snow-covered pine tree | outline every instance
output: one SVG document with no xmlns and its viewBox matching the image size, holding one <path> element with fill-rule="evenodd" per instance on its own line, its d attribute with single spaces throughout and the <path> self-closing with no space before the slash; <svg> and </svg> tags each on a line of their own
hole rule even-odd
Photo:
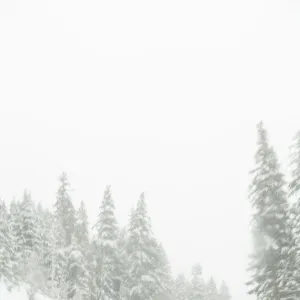
<svg viewBox="0 0 300 300">
<path fill-rule="evenodd" d="M 8 212 L 5 203 L 0 198 L 0 282 L 3 280 L 7 284 L 16 284 L 16 280 L 13 267 L 14 262 L 13 241 L 8 223 Z"/>
<path fill-rule="evenodd" d="M 254 210 L 252 219 L 253 247 L 253 252 L 250 264 L 251 280 L 247 283 L 250 287 L 249 294 L 255 294 L 258 300 L 265 299 L 272 299 L 276 300 L 289 299 L 295 299 L 298 287 L 295 278 L 295 245 L 288 219 L 288 209 L 287 196 L 284 189 L 285 183 L 283 174 L 281 173 L 277 157 L 273 148 L 269 146 L 266 129 L 265 131 L 262 122 L 258 124 L 258 148 L 255 157 L 256 167 L 251 173 L 253 177 L 250 187 L 249 197 Z"/>
<path fill-rule="evenodd" d="M 90 300 L 89 281 L 89 276 L 88 271 L 86 268 L 86 260 L 84 256 L 77 240 L 74 235 L 72 239 L 72 243 L 70 247 L 68 258 L 67 269 L 67 276 L 66 280 L 67 290 L 66 295 L 68 300 L 72 299 L 77 300 Z"/>
<path fill-rule="evenodd" d="M 60 184 L 56 196 L 56 201 L 54 207 L 54 213 L 51 234 L 52 245 L 50 249 L 49 261 L 51 272 L 50 288 L 52 297 L 58 298 L 63 300 L 67 299 L 69 288 L 71 283 L 67 282 L 71 278 L 68 273 L 69 262 L 69 256 L 73 248 L 72 241 L 75 235 L 76 223 L 76 212 L 69 194 L 70 186 L 66 173 L 64 171 L 59 178 Z"/>
<path fill-rule="evenodd" d="M 67 278 L 68 256 L 68 251 L 69 249 L 65 247 L 65 242 L 63 239 L 65 235 L 65 232 L 60 222 L 53 222 L 51 233 L 50 253 L 49 260 L 51 275 L 50 280 L 50 294 L 52 298 L 57 299 L 65 300 L 67 292 Z"/>
<path fill-rule="evenodd" d="M 206 300 L 218 300 L 218 292 L 216 284 L 214 279 L 211 277 L 208 282 L 206 286 L 206 297 L 205 295 Z"/>
<path fill-rule="evenodd" d="M 152 299 L 152 297 L 160 292 L 164 292 L 160 280 L 159 271 L 157 267 L 157 261 L 158 257 L 157 250 L 157 243 L 153 235 L 150 218 L 149 218 L 143 193 L 142 193 L 138 202 L 136 210 L 133 210 L 131 216 L 128 231 L 128 239 L 126 247 L 128 259 L 127 268 L 127 278 L 125 282 L 125 288 L 123 291 L 128 292 L 128 295 L 123 295 L 124 298 L 135 300 L 145 300 Z"/>
<path fill-rule="evenodd" d="M 22 248 L 21 252 L 22 264 L 22 271 L 23 280 L 26 282 L 30 281 L 30 278 L 34 277 L 32 273 L 35 272 L 40 273 L 40 270 L 32 267 L 32 262 L 39 258 L 39 254 L 41 253 L 40 245 L 40 241 L 37 224 L 37 216 L 36 216 L 34 204 L 31 198 L 31 194 L 25 190 L 24 193 L 23 200 L 21 203 L 21 211 L 20 209 L 21 217 L 21 230 L 22 242 L 21 244 Z"/>
<path fill-rule="evenodd" d="M 231 298 L 231 297 L 228 287 L 224 281 L 222 281 L 220 288 L 219 295 L 219 299 L 222 300 L 230 300 Z"/>
<path fill-rule="evenodd" d="M 110 186 L 107 186 L 105 190 L 97 222 L 95 226 L 97 233 L 96 241 L 97 249 L 97 269 L 101 271 L 96 274 L 97 300 L 113 300 L 118 298 L 120 281 L 120 273 L 119 268 L 120 266 L 117 248 L 118 228 L 115 213 L 115 205 L 111 193 Z"/>
<path fill-rule="evenodd" d="M 8 224 L 9 230 L 11 234 L 12 244 L 11 244 L 13 256 L 12 260 L 13 268 L 13 273 L 16 280 L 16 282 L 20 282 L 21 278 L 21 269 L 20 265 L 22 250 L 22 246 L 23 242 L 22 233 L 21 214 L 20 211 L 21 207 L 21 203 L 19 201 L 15 201 L 15 199 L 13 199 L 10 203 L 10 207 L 8 217 Z"/>
<path fill-rule="evenodd" d="M 189 300 L 203 300 L 205 295 L 205 284 L 202 275 L 202 267 L 198 264 L 197 264 L 192 267 L 192 270 L 191 285 L 190 287 Z"/>
<path fill-rule="evenodd" d="M 64 171 L 59 178 L 60 184 L 56 197 L 55 209 L 55 213 L 56 222 L 60 223 L 63 230 L 64 237 L 62 237 L 62 243 L 64 246 L 68 246 L 71 244 L 73 233 L 74 235 L 76 222 L 75 209 L 72 202 L 69 194 L 70 186 L 67 175 Z"/>
<path fill-rule="evenodd" d="M 83 252 L 84 253 L 88 252 L 89 244 L 89 238 L 88 217 L 87 215 L 85 206 L 83 201 L 81 201 L 80 206 L 76 213 L 76 225 L 75 236 L 78 243 L 78 244 Z"/>
<path fill-rule="evenodd" d="M 98 274 L 100 274 L 101 270 L 101 261 L 99 253 L 100 253 L 98 246 L 96 242 L 96 239 L 93 237 L 90 244 L 89 251 L 87 256 L 88 262 L 88 269 L 90 276 L 89 284 L 90 298 L 92 300 L 98 300 L 98 292 L 100 284 L 98 280 L 99 278 Z"/>
<path fill-rule="evenodd" d="M 127 278 L 126 267 L 128 264 L 128 258 L 126 248 L 128 237 L 128 231 L 126 227 L 121 228 L 119 231 L 117 242 L 117 248 L 120 265 L 120 284 L 121 282 L 120 290 L 119 294 L 121 299 L 124 299 L 123 295 L 128 295 L 128 292 L 125 284 L 123 284 L 126 280 Z"/>
<path fill-rule="evenodd" d="M 90 243 L 89 232 L 89 227 L 88 218 L 85 205 L 83 201 L 81 201 L 80 206 L 76 213 L 76 226 L 75 235 L 78 246 L 78 251 L 79 249 L 83 256 L 82 260 L 83 260 L 86 277 L 89 293 L 89 297 L 94 297 L 95 293 L 94 280 L 95 275 L 94 272 L 95 270 L 94 265 L 94 261 L 95 251 Z"/>
<path fill-rule="evenodd" d="M 187 280 L 184 274 L 182 273 L 181 273 L 176 277 L 174 287 L 175 290 L 174 293 L 175 300 L 186 300 L 188 299 L 188 295 L 189 285 Z"/>
<path fill-rule="evenodd" d="M 54 218 L 53 214 L 49 210 L 42 207 L 39 202 L 37 209 L 37 225 L 39 229 L 38 231 L 40 242 L 40 251 L 39 255 L 41 259 L 41 265 L 43 276 L 45 280 L 45 284 L 43 292 L 47 294 L 51 294 L 52 282 L 51 274 L 52 262 L 51 257 L 55 246 L 53 236 L 52 229 Z"/>
</svg>

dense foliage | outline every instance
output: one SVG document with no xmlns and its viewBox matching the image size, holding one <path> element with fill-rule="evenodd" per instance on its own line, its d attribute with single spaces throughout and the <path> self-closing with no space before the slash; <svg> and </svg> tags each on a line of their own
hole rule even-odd
<svg viewBox="0 0 300 300">
<path fill-rule="evenodd" d="M 247 284 L 249 285 L 249 293 L 255 295 L 257 299 L 266 300 L 295 299 L 299 299 L 300 284 L 299 267 L 300 256 L 299 255 L 300 238 L 299 233 L 299 210 L 300 204 L 299 200 L 300 176 L 300 151 L 299 134 L 297 134 L 292 148 L 291 175 L 291 181 L 288 185 L 280 168 L 277 156 L 272 146 L 270 146 L 267 133 L 262 122 L 257 125 L 258 132 L 257 149 L 255 156 L 255 167 L 251 172 L 252 180 L 249 191 L 249 198 L 253 208 L 252 221 L 253 247 L 253 252 L 251 256 L 249 270 L 251 278 Z M 289 195 L 294 197 L 294 203 L 289 199 Z"/>
<path fill-rule="evenodd" d="M 143 193 L 131 213 L 128 225 L 124 228 L 119 227 L 115 214 L 115 207 L 110 186 L 105 189 L 96 224 L 93 225 L 94 234 L 90 233 L 88 217 L 83 201 L 77 210 L 73 206 L 67 174 L 63 173 L 60 177 L 53 211 L 43 208 L 40 204 L 33 201 L 29 192 L 25 191 L 23 197 L 20 201 L 12 201 L 9 209 L 4 201 L 0 201 L 0 278 L 9 286 L 14 286 L 26 283 L 31 287 L 31 294 L 41 292 L 55 299 L 66 300 L 130 300 L 172 299 L 185 300 L 213 300 L 224 299 L 229 300 L 230 295 L 224 282 L 219 293 L 212 278 L 207 285 L 202 277 L 202 266 L 196 265 L 192 268 L 189 281 L 183 274 L 173 281 L 167 254 L 161 242 L 155 236 L 148 213 L 145 197 Z"/>
</svg>

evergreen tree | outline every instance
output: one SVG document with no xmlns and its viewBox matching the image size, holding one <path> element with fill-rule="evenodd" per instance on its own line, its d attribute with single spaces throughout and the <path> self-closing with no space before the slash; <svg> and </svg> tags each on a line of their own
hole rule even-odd
<svg viewBox="0 0 300 300">
<path fill-rule="evenodd" d="M 124 283 L 127 279 L 126 267 L 128 264 L 128 258 L 126 248 L 127 243 L 128 239 L 128 231 L 126 227 L 123 227 L 119 232 L 119 233 L 117 241 L 117 248 L 120 265 L 119 270 L 120 268 L 120 274 L 119 272 L 120 278 L 120 284 L 121 282 L 119 294 L 122 299 L 128 295 L 127 287 Z"/>
<path fill-rule="evenodd" d="M 77 238 L 73 238 L 68 257 L 67 270 L 67 276 L 66 280 L 67 286 L 67 299 L 82 300 L 89 300 L 90 298 L 89 285 L 88 287 L 89 277 L 88 271 L 86 268 L 86 261 L 84 256 L 76 239 Z"/>
<path fill-rule="evenodd" d="M 188 298 L 188 282 L 184 274 L 182 273 L 180 274 L 179 274 L 175 280 L 175 299 L 178 300 L 187 300 Z"/>
<path fill-rule="evenodd" d="M 88 263 L 88 270 L 90 275 L 89 282 L 89 287 L 91 300 L 98 300 L 99 288 L 100 285 L 99 280 L 99 275 L 101 272 L 101 258 L 99 254 L 100 253 L 98 245 L 95 239 L 93 238 L 90 244 L 90 245 L 87 257 Z"/>
<path fill-rule="evenodd" d="M 76 222 L 75 209 L 72 203 L 71 198 L 69 194 L 70 186 L 66 173 L 62 173 L 59 179 L 60 183 L 59 190 L 58 188 L 55 206 L 55 213 L 56 221 L 60 223 L 63 230 L 62 245 L 67 246 L 71 245 L 72 237 L 75 231 Z"/>
<path fill-rule="evenodd" d="M 50 266 L 50 281 L 49 279 L 50 287 L 50 294 L 52 298 L 57 299 L 65 300 L 67 291 L 67 277 L 68 255 L 68 251 L 69 249 L 65 247 L 65 244 L 63 239 L 64 235 L 64 231 L 60 222 L 54 222 L 52 227 L 50 241 L 51 239 L 50 247 L 50 251 L 48 263 Z"/>
<path fill-rule="evenodd" d="M 46 285 L 45 287 L 46 279 L 44 273 L 43 265 L 39 253 L 33 251 L 27 261 L 27 267 L 28 267 L 26 276 L 25 280 L 29 285 L 30 283 L 30 293 L 33 297 L 34 296 L 36 292 L 45 292 L 46 290 Z"/>
<path fill-rule="evenodd" d="M 219 299 L 222 300 L 230 300 L 231 298 L 229 290 L 225 282 L 223 280 L 222 283 L 220 287 Z"/>
<path fill-rule="evenodd" d="M 22 275 L 24 280 L 27 281 L 32 277 L 32 272 L 37 272 L 37 269 L 34 270 L 32 266 L 33 257 L 37 258 L 40 251 L 40 241 L 38 233 L 37 223 L 37 219 L 36 215 L 33 201 L 32 201 L 30 193 L 25 190 L 22 203 L 21 204 L 21 232 L 22 240 L 21 244 L 22 248 L 21 252 L 22 262 Z"/>
<path fill-rule="evenodd" d="M 202 267 L 198 264 L 196 264 L 192 269 L 191 288 L 190 294 L 189 297 L 190 300 L 200 300 L 204 299 L 205 292 L 205 288 L 204 281 L 202 277 Z"/>
<path fill-rule="evenodd" d="M 22 246 L 23 242 L 22 233 L 22 228 L 21 215 L 20 211 L 21 207 L 21 203 L 14 200 L 12 200 L 10 204 L 10 208 L 7 223 L 11 236 L 12 243 L 11 244 L 11 250 L 13 254 L 12 263 L 13 273 L 17 283 L 21 280 L 21 272 L 20 261 L 22 260 L 21 256 L 22 252 Z"/>
<path fill-rule="evenodd" d="M 206 289 L 206 299 L 209 300 L 218 300 L 218 291 L 216 285 L 216 284 L 213 278 L 211 277 L 207 284 Z"/>
<path fill-rule="evenodd" d="M 96 226 L 97 234 L 97 264 L 100 271 L 97 275 L 97 280 L 96 285 L 98 290 L 97 295 L 98 293 L 97 299 L 104 300 L 116 299 L 118 297 L 120 276 L 119 271 L 119 261 L 117 248 L 118 228 L 115 213 L 115 206 L 111 195 L 110 186 L 107 186 L 106 190 L 105 190 Z"/>
<path fill-rule="evenodd" d="M 0 282 L 2 279 L 8 284 L 16 284 L 16 279 L 14 275 L 13 264 L 14 255 L 13 250 L 12 244 L 13 240 L 11 234 L 8 224 L 8 214 L 6 206 L 4 202 L 0 199 Z"/>
<path fill-rule="evenodd" d="M 45 280 L 45 284 L 43 292 L 47 293 L 47 294 L 51 293 L 52 284 L 52 273 L 51 275 L 52 267 L 52 254 L 54 250 L 54 242 L 52 229 L 54 218 L 52 214 L 49 210 L 45 209 L 39 204 L 37 208 L 37 225 L 39 229 L 38 232 L 40 243 L 40 251 L 39 256 L 41 260 L 41 268 L 44 280 Z"/>
<path fill-rule="evenodd" d="M 89 243 L 88 218 L 85 207 L 84 202 L 81 202 L 78 210 L 76 214 L 76 226 L 75 235 L 78 243 L 82 251 L 84 252 L 88 251 Z"/>
<path fill-rule="evenodd" d="M 157 244 L 154 238 L 151 225 L 150 219 L 148 215 L 143 193 L 142 192 L 136 210 L 132 211 L 129 227 L 129 235 L 127 245 L 128 264 L 127 267 L 127 279 L 125 282 L 126 289 L 124 290 L 128 292 L 128 296 L 122 296 L 126 298 L 128 297 L 133 300 L 147 300 L 152 298 L 156 294 L 164 291 L 160 281 L 159 271 L 157 267 Z"/>
<path fill-rule="evenodd" d="M 249 270 L 251 271 L 251 280 L 247 283 L 251 288 L 249 293 L 256 295 L 257 299 L 296 299 L 297 282 L 295 280 L 295 244 L 288 221 L 288 206 L 286 194 L 284 190 L 285 182 L 283 175 L 279 169 L 279 164 L 273 148 L 269 146 L 266 132 L 261 122 L 258 126 L 258 148 L 255 156 L 256 166 L 251 173 L 253 177 L 249 196 L 252 206 L 254 209 L 252 223 L 252 227 L 254 247 Z"/>
<path fill-rule="evenodd" d="M 89 230 L 88 217 L 86 211 L 85 205 L 83 201 L 81 201 L 80 206 L 76 214 L 76 225 L 75 236 L 79 247 L 78 249 L 82 255 L 83 264 L 84 268 L 84 272 L 79 273 L 82 274 L 86 274 L 86 283 L 88 287 L 87 289 L 89 292 L 89 297 L 95 297 L 95 293 L 94 278 L 96 274 L 94 264 L 94 258 L 95 254 L 94 248 L 90 245 L 89 238 Z"/>
<path fill-rule="evenodd" d="M 12 243 L 14 254 L 15 252 L 16 260 L 20 261 L 22 259 L 21 254 L 22 256 L 23 244 L 22 228 L 21 211 L 21 203 L 14 200 L 10 202 L 10 211 L 8 221 L 9 227 L 12 233 L 13 245 Z M 17 269 L 19 271 L 15 270 L 15 273 L 20 273 L 20 268 L 18 265 Z"/>
</svg>

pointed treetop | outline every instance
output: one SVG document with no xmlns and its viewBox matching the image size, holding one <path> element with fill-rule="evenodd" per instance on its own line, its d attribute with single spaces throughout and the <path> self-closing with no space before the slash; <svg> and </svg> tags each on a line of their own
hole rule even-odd
<svg viewBox="0 0 300 300">
<path fill-rule="evenodd" d="M 268 135 L 267 131 L 264 126 L 262 122 L 261 122 L 257 124 L 257 145 L 259 145 L 263 147 L 264 148 L 268 148 Z M 260 148 L 259 150 L 258 148 L 258 153 L 261 152 Z"/>
<path fill-rule="evenodd" d="M 25 188 L 23 195 L 23 202 L 32 202 L 31 193 L 31 192 L 26 189 Z"/>
<path fill-rule="evenodd" d="M 115 215 L 115 207 L 110 188 L 110 185 L 108 185 L 105 190 L 101 205 L 100 207 L 100 211 L 98 215 L 98 220 L 94 227 L 96 228 L 99 241 L 105 240 L 106 239 L 110 239 L 115 240 L 117 235 L 118 231 L 117 221 Z"/>
<path fill-rule="evenodd" d="M 114 201 L 112 197 L 111 186 L 109 185 L 107 185 L 104 192 L 103 199 L 102 201 L 101 208 L 104 208 L 104 206 L 108 206 L 112 208 L 113 209 L 115 209 Z"/>
<path fill-rule="evenodd" d="M 267 141 L 268 137 L 267 131 L 266 130 L 264 126 L 264 124 L 261 120 L 256 126 L 259 134 L 259 140 L 266 141 Z"/>
<path fill-rule="evenodd" d="M 111 185 L 107 185 L 105 189 L 104 195 L 108 196 L 106 197 L 111 197 Z"/>
<path fill-rule="evenodd" d="M 59 180 L 60 184 L 59 188 L 57 192 L 58 196 L 63 196 L 68 197 L 68 195 L 67 193 L 70 189 L 70 185 L 67 174 L 68 173 L 64 172 L 60 175 Z"/>
<path fill-rule="evenodd" d="M 147 210 L 147 206 L 145 200 L 145 195 L 143 191 L 140 195 L 140 197 L 137 204 L 137 210 L 146 212 Z"/>
<path fill-rule="evenodd" d="M 231 298 L 230 293 L 228 287 L 224 281 L 222 281 L 222 283 L 220 287 L 220 292 L 221 300 L 230 300 Z"/>
<path fill-rule="evenodd" d="M 210 277 L 208 284 L 210 288 L 215 289 L 216 289 L 216 285 L 215 281 L 213 277 Z"/>
<path fill-rule="evenodd" d="M 59 181 L 63 183 L 69 184 L 68 181 L 68 177 L 66 172 L 62 172 L 59 178 Z"/>
</svg>

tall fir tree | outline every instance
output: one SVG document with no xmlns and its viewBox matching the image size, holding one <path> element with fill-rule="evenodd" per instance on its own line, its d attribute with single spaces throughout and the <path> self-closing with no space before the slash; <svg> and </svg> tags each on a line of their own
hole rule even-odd
<svg viewBox="0 0 300 300">
<path fill-rule="evenodd" d="M 175 290 L 174 293 L 175 294 L 174 296 L 176 300 L 187 300 L 188 298 L 189 283 L 188 282 L 184 274 L 182 273 L 181 273 L 176 277 L 174 287 Z"/>
<path fill-rule="evenodd" d="M 59 188 L 57 192 L 55 207 L 55 212 L 56 222 L 60 223 L 63 230 L 62 245 L 67 246 L 71 245 L 72 238 L 74 234 L 75 230 L 76 222 L 76 212 L 69 194 L 70 189 L 70 185 L 67 176 L 67 175 L 64 171 L 59 178 L 60 184 Z"/>
<path fill-rule="evenodd" d="M 128 232 L 127 227 L 123 227 L 123 228 L 119 230 L 119 232 L 117 242 L 117 248 L 119 260 L 120 265 L 119 266 L 120 283 L 119 294 L 119 298 L 123 299 L 126 294 L 127 296 L 127 288 L 125 284 L 124 284 L 127 279 L 126 267 L 128 264 L 128 257 L 127 253 L 126 248 L 128 237 Z"/>
<path fill-rule="evenodd" d="M 5 203 L 0 198 L 0 282 L 3 280 L 7 284 L 16 284 L 16 280 L 14 272 L 14 256 L 13 241 L 10 229 L 8 225 L 8 212 Z"/>
<path fill-rule="evenodd" d="M 97 278 L 96 284 L 97 288 L 97 300 L 112 300 L 118 298 L 119 290 L 119 283 L 120 277 L 119 266 L 120 266 L 117 248 L 118 228 L 115 213 L 115 205 L 111 193 L 110 186 L 107 186 L 105 190 L 97 222 L 95 226 L 97 231 L 96 243 L 97 247 L 97 262 L 100 272 L 96 274 Z"/>
<path fill-rule="evenodd" d="M 96 271 L 94 274 L 95 269 L 93 265 L 95 252 L 91 244 L 90 245 L 89 230 L 88 216 L 87 214 L 85 205 L 83 201 L 81 201 L 80 206 L 76 214 L 76 226 L 75 235 L 79 249 L 82 254 L 82 263 L 84 267 L 84 271 L 79 274 L 85 274 L 87 282 L 89 293 L 89 297 L 93 299 L 95 292 L 95 288 L 93 284 L 94 278 Z"/>
<path fill-rule="evenodd" d="M 93 237 L 90 244 L 88 256 L 87 254 L 88 263 L 88 267 L 90 276 L 89 284 L 90 296 L 91 300 L 98 300 L 99 294 L 99 288 L 100 284 L 99 275 L 101 272 L 101 259 L 99 253 L 100 253 L 98 245 L 95 237 Z"/>
<path fill-rule="evenodd" d="M 71 278 L 73 277 L 69 275 L 70 267 L 70 262 L 69 258 L 73 245 L 72 243 L 74 238 L 76 226 L 76 212 L 69 193 L 70 191 L 70 184 L 67 175 L 64 171 L 59 178 L 59 182 L 60 184 L 56 196 L 56 201 L 54 207 L 53 239 L 55 247 L 52 248 L 51 255 L 51 279 L 52 287 L 51 285 L 52 294 L 62 300 L 67 299 L 70 294 L 70 286 L 72 283 Z"/>
<path fill-rule="evenodd" d="M 20 209 L 21 217 L 21 231 L 22 241 L 21 245 L 22 247 L 21 254 L 22 262 L 21 264 L 22 268 L 21 272 L 24 280 L 30 282 L 33 276 L 33 272 L 39 272 L 38 268 L 33 268 L 32 263 L 36 261 L 39 257 L 40 251 L 40 241 L 37 224 L 37 216 L 35 210 L 34 204 L 31 198 L 31 194 L 25 190 L 21 204 L 21 211 Z"/>
<path fill-rule="evenodd" d="M 10 206 L 9 218 L 8 219 L 9 226 L 12 232 L 13 244 L 13 249 L 15 253 L 16 257 L 16 258 L 19 262 L 22 258 L 21 256 L 23 248 L 22 224 L 21 215 L 21 205 L 20 201 L 15 201 L 15 199 L 11 201 Z M 19 270 L 19 265 L 18 268 Z"/>
<path fill-rule="evenodd" d="M 276 300 L 283 299 L 295 299 L 297 294 L 298 285 L 295 279 L 295 243 L 288 220 L 288 209 L 287 196 L 284 189 L 285 183 L 283 174 L 281 173 L 277 157 L 273 148 L 269 146 L 267 134 L 262 122 L 257 125 L 258 131 L 258 148 L 255 157 L 256 166 L 252 172 L 252 182 L 250 186 L 250 190 L 249 197 L 254 211 L 252 220 L 253 248 L 249 270 L 251 274 L 251 280 L 247 283 L 250 287 L 249 294 L 255 294 L 258 299 L 272 299 Z"/>
<path fill-rule="evenodd" d="M 68 300 L 90 300 L 89 281 L 89 274 L 86 268 L 86 260 L 81 249 L 79 244 L 77 240 L 74 235 L 69 251 L 67 266 L 66 289 L 66 296 Z"/>
<path fill-rule="evenodd" d="M 54 299 L 58 299 L 65 300 L 67 292 L 67 274 L 68 258 L 68 254 L 69 248 L 65 247 L 65 243 L 63 239 L 65 235 L 65 232 L 60 222 L 53 222 L 51 233 L 51 243 L 49 259 L 50 271 L 50 294 Z"/>
<path fill-rule="evenodd" d="M 8 226 L 11 233 L 12 243 L 12 250 L 14 258 L 13 261 L 14 261 L 13 266 L 13 272 L 17 282 L 21 281 L 21 272 L 20 261 L 22 261 L 22 256 L 21 258 L 23 241 L 22 233 L 21 210 L 21 205 L 19 201 L 15 201 L 15 199 L 14 199 L 10 202 L 10 206 L 8 218 Z"/>
<path fill-rule="evenodd" d="M 224 281 L 222 281 L 220 288 L 219 295 L 219 299 L 222 300 L 230 300 L 231 298 L 231 297 L 228 287 Z"/>
<path fill-rule="evenodd" d="M 138 202 L 136 210 L 133 210 L 131 216 L 129 226 L 129 235 L 126 247 L 128 257 L 127 268 L 127 279 L 125 282 L 125 290 L 128 294 L 122 297 L 127 298 L 134 300 L 146 300 L 151 299 L 154 295 L 164 291 L 160 281 L 160 276 L 157 261 L 158 257 L 157 250 L 157 243 L 153 235 L 151 223 L 148 214 L 143 192 Z"/>
<path fill-rule="evenodd" d="M 88 218 L 84 202 L 82 201 L 81 200 L 80 206 L 76 213 L 76 225 L 75 236 L 80 247 L 85 254 L 88 250 L 89 246 L 89 230 L 88 226 L 89 226 L 88 222 Z"/>
<path fill-rule="evenodd" d="M 208 282 L 206 286 L 206 300 L 218 300 L 218 292 L 216 284 L 214 279 L 211 277 Z"/>
<path fill-rule="evenodd" d="M 198 264 L 197 264 L 192 267 L 191 287 L 190 288 L 189 300 L 203 300 L 205 295 L 205 286 L 204 281 L 202 275 L 202 267 Z"/>
<path fill-rule="evenodd" d="M 51 293 L 52 283 L 52 276 L 51 272 L 52 264 L 52 254 L 54 250 L 54 242 L 52 229 L 54 218 L 53 214 L 47 209 L 44 209 L 39 202 L 37 209 L 37 225 L 39 229 L 38 232 L 40 243 L 40 251 L 39 255 L 41 259 L 41 268 L 45 282 L 44 291 L 47 295 Z"/>
</svg>

